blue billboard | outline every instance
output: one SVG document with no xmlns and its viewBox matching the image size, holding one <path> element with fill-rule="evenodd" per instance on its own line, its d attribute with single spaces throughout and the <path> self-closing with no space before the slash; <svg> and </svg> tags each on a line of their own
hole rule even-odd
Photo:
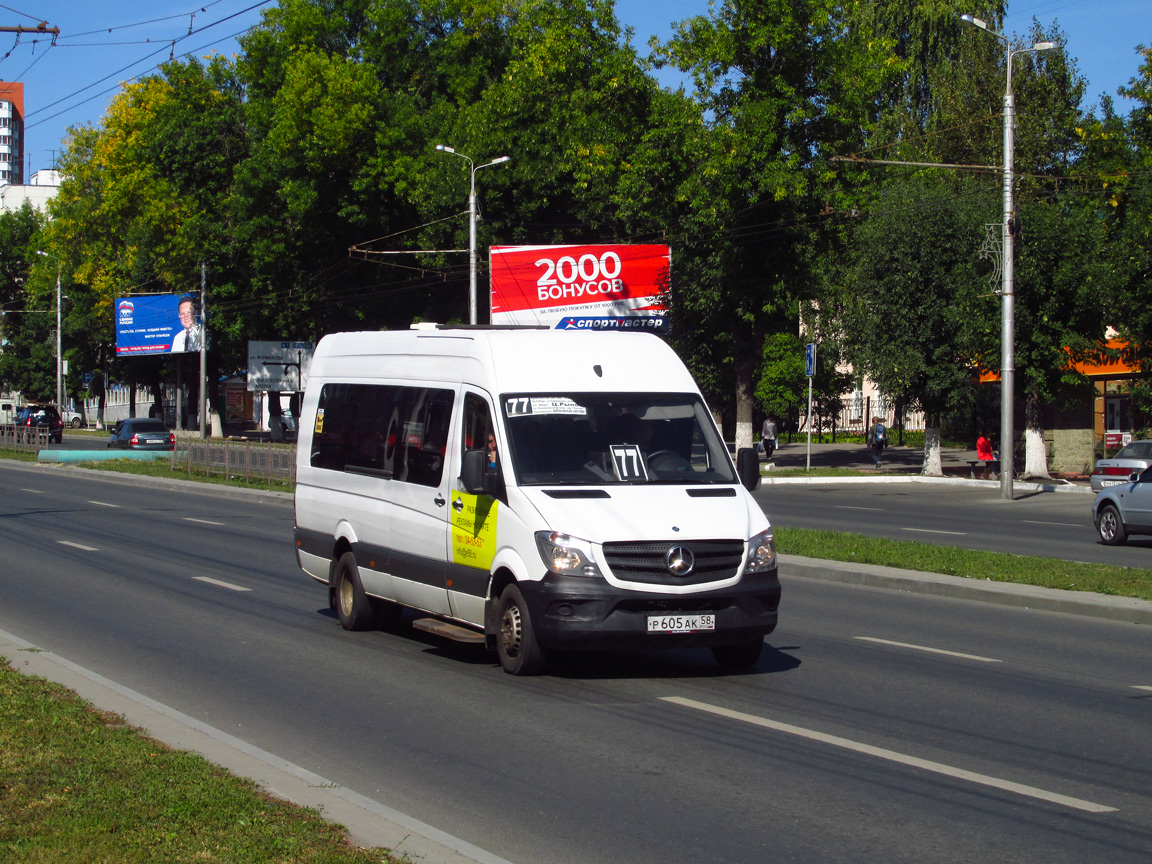
<svg viewBox="0 0 1152 864">
<path fill-rule="evenodd" d="M 115 303 L 116 356 L 148 355 L 174 353 L 198 352 L 201 346 L 202 330 L 194 297 L 180 295 L 148 295 L 129 298 L 118 298 Z"/>
</svg>

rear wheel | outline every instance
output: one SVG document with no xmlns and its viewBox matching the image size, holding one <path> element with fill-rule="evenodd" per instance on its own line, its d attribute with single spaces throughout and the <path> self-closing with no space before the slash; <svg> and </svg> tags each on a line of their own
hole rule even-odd
<svg viewBox="0 0 1152 864">
<path fill-rule="evenodd" d="M 70 424 L 71 428 L 78 429 L 81 425 L 81 421 L 79 417 L 71 419 Z"/>
<path fill-rule="evenodd" d="M 754 641 L 737 645 L 715 646 L 711 648 L 714 658 L 719 665 L 726 669 L 745 669 L 754 665 L 761 655 L 764 643 L 762 636 Z"/>
<path fill-rule="evenodd" d="M 535 637 L 526 603 L 520 590 L 515 584 L 510 584 L 502 591 L 498 609 L 497 651 L 501 665 L 505 672 L 515 675 L 537 675 L 545 669 L 546 658 Z"/>
<path fill-rule="evenodd" d="M 345 629 L 351 631 L 368 629 L 374 625 L 375 614 L 369 599 L 363 589 L 353 552 L 347 552 L 342 555 L 337 564 L 335 587 L 336 610 L 341 624 Z"/>
<path fill-rule="evenodd" d="M 1117 508 L 1112 505 L 1104 505 L 1099 512 L 1097 520 L 1097 529 L 1102 543 L 1113 546 L 1125 544 L 1127 536 L 1126 531 Z"/>
</svg>

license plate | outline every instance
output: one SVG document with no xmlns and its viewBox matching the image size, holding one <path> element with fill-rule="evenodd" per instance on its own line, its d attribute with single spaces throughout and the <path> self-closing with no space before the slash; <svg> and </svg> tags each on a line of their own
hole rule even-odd
<svg viewBox="0 0 1152 864">
<path fill-rule="evenodd" d="M 1122 485 L 1126 484 L 1130 482 L 1126 477 L 1125 479 L 1105 480 L 1101 481 L 1101 488 Z"/>
<path fill-rule="evenodd" d="M 715 629 L 715 614 L 696 614 L 692 615 L 671 615 L 647 616 L 647 630 L 651 633 L 686 633 L 700 631 L 710 631 Z"/>
</svg>

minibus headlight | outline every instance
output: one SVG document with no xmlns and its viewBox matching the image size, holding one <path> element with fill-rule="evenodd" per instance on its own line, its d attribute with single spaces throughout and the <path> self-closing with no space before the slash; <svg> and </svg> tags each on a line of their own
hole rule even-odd
<svg viewBox="0 0 1152 864">
<path fill-rule="evenodd" d="M 753 537 L 749 542 L 749 555 L 745 573 L 751 573 L 767 571 L 776 568 L 776 553 L 773 532 L 769 529 Z"/>
<path fill-rule="evenodd" d="M 548 570 L 554 574 L 597 577 L 601 575 L 591 553 L 591 544 L 584 540 L 556 532 L 540 531 L 535 536 L 542 559 Z"/>
</svg>

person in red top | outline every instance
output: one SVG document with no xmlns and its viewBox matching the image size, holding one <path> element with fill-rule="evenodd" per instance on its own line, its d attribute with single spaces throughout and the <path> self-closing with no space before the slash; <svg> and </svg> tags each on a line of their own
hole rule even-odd
<svg viewBox="0 0 1152 864">
<path fill-rule="evenodd" d="M 976 441 L 977 459 L 984 463 L 981 479 L 989 479 L 990 464 L 995 458 L 991 442 L 982 432 Z"/>
</svg>

